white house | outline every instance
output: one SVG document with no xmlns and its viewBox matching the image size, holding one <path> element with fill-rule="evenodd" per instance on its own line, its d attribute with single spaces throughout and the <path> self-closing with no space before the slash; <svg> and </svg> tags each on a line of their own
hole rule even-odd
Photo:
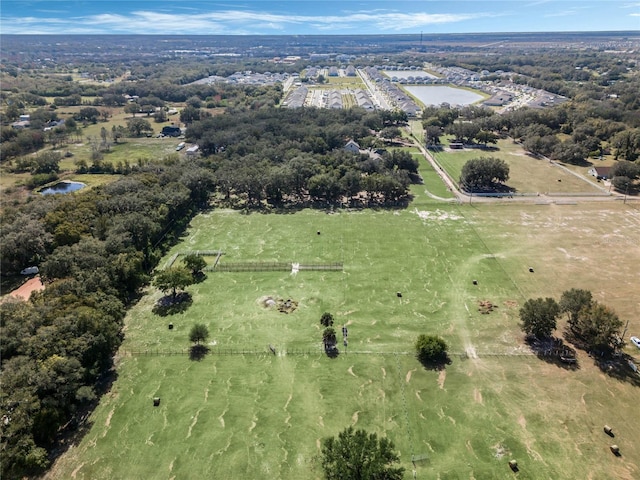
<svg viewBox="0 0 640 480">
<path fill-rule="evenodd" d="M 195 146 L 190 147 L 186 150 L 186 154 L 192 156 L 198 155 L 199 147 L 198 145 L 193 145 Z"/>
<path fill-rule="evenodd" d="M 345 145 L 343 148 L 348 151 L 354 153 L 360 153 L 360 147 L 358 143 L 353 140 L 349 140 Z"/>
</svg>

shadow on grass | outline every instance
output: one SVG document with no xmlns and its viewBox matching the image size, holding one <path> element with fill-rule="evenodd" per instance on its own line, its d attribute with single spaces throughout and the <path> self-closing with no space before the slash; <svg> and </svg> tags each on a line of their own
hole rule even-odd
<svg viewBox="0 0 640 480">
<path fill-rule="evenodd" d="M 207 276 L 204 272 L 200 271 L 198 272 L 197 272 L 192 275 L 195 283 L 197 284 L 200 283 L 204 282 L 207 278 Z"/>
<path fill-rule="evenodd" d="M 325 345 L 325 352 L 327 356 L 328 357 L 333 359 L 338 357 L 340 352 L 338 348 L 334 345 Z"/>
<path fill-rule="evenodd" d="M 429 359 L 417 357 L 423 367 L 427 370 L 436 371 L 440 371 L 445 369 L 448 364 L 449 366 L 452 362 L 451 358 L 447 354 L 443 355 L 445 356 L 434 359 Z"/>
<path fill-rule="evenodd" d="M 159 299 L 159 300 L 152 310 L 153 313 L 160 316 L 168 316 L 184 312 L 192 305 L 193 301 L 190 293 L 186 292 L 181 292 L 174 297 L 170 295 L 165 296 Z"/>
<path fill-rule="evenodd" d="M 194 345 L 190 348 L 189 355 L 189 359 L 192 361 L 200 361 L 210 352 L 210 348 L 205 345 L 198 344 Z"/>
<path fill-rule="evenodd" d="M 632 365 L 635 365 L 633 358 L 629 355 L 622 353 L 616 353 L 610 354 L 606 354 L 598 355 L 590 354 L 601 371 L 607 375 L 621 381 L 629 383 L 637 387 L 640 387 L 640 368 L 637 372 L 632 369 Z"/>
<path fill-rule="evenodd" d="M 538 358 L 550 364 L 556 365 L 557 367 L 569 370 L 576 370 L 580 368 L 576 354 L 576 350 L 570 346 L 564 343 L 563 339 L 554 337 L 549 337 L 541 339 L 534 336 L 528 336 L 525 341 Z"/>
<path fill-rule="evenodd" d="M 56 435 L 55 440 L 48 453 L 48 459 L 53 462 L 72 447 L 77 447 L 85 436 L 91 429 L 94 423 L 91 419 L 91 415 L 99 403 L 101 397 L 110 391 L 118 376 L 117 372 L 113 367 L 99 377 L 95 384 L 95 398 L 87 399 L 84 403 L 79 405 L 73 417 L 64 425 L 59 430 Z"/>
</svg>

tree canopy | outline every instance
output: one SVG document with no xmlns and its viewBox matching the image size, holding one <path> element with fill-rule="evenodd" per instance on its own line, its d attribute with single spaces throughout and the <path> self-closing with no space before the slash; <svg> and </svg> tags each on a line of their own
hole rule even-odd
<svg viewBox="0 0 640 480">
<path fill-rule="evenodd" d="M 556 328 L 556 320 L 560 312 L 560 308 L 557 302 L 552 298 L 538 298 L 526 300 L 519 313 L 522 324 L 522 328 L 525 333 L 529 335 L 533 335 L 539 338 L 549 337 Z"/>
<path fill-rule="evenodd" d="M 399 480 L 403 478 L 404 468 L 396 466 L 399 461 L 399 456 L 395 451 L 395 447 L 392 441 L 384 437 L 379 438 L 375 433 L 368 433 L 362 429 L 354 430 L 353 427 L 349 427 L 336 436 L 323 439 L 321 451 L 321 465 L 327 480 Z"/>
<path fill-rule="evenodd" d="M 156 275 L 153 282 L 155 286 L 165 293 L 170 291 L 173 300 L 175 300 L 177 295 L 178 290 L 180 290 L 194 283 L 193 277 L 190 271 L 184 267 L 171 267 L 158 272 Z"/>
<path fill-rule="evenodd" d="M 203 342 L 206 342 L 209 336 L 209 331 L 207 326 L 203 324 L 196 324 L 192 326 L 189 335 L 189 341 L 198 345 Z"/>
<path fill-rule="evenodd" d="M 470 160 L 465 163 L 462 169 L 460 179 L 460 185 L 465 191 L 472 192 L 483 192 L 496 190 L 499 184 L 506 182 L 509 178 L 509 167 L 504 160 L 493 157 L 482 157 Z"/>
<path fill-rule="evenodd" d="M 588 290 L 572 288 L 572 289 L 563 292 L 559 302 L 559 306 L 562 313 L 567 313 L 569 317 L 569 326 L 577 322 L 580 311 L 588 307 L 592 302 L 592 293 Z"/>
<path fill-rule="evenodd" d="M 620 346 L 621 338 L 621 332 L 623 323 L 615 312 L 607 306 L 594 301 L 579 311 L 575 322 L 572 322 L 569 326 L 570 333 L 581 343 L 588 349 L 599 350 L 599 351 L 615 349 Z"/>
<path fill-rule="evenodd" d="M 447 351 L 448 347 L 445 341 L 441 337 L 430 335 L 422 334 L 418 336 L 415 346 L 417 357 L 421 363 L 427 364 L 432 363 L 440 363 L 447 360 Z"/>
<path fill-rule="evenodd" d="M 200 255 L 194 254 L 193 253 L 184 256 L 183 261 L 185 267 L 191 271 L 192 275 L 194 275 L 201 271 L 205 268 L 207 264 L 204 258 Z"/>
</svg>

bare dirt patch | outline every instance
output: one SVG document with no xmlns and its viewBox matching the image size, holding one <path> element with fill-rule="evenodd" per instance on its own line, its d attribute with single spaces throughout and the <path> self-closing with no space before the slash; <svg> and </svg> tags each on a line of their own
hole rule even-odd
<svg viewBox="0 0 640 480">
<path fill-rule="evenodd" d="M 356 411 L 352 416 L 352 425 L 356 425 L 358 421 L 358 419 L 359 411 Z"/>
<path fill-rule="evenodd" d="M 286 314 L 291 313 L 297 309 L 299 304 L 297 301 L 291 299 L 275 298 L 272 296 L 263 296 L 258 299 L 258 303 L 265 308 L 274 308 L 281 312 Z"/>
<path fill-rule="evenodd" d="M 502 445 L 501 444 L 497 444 L 492 447 L 494 451 L 494 457 L 498 459 L 501 459 L 510 453 L 509 450 Z"/>
<path fill-rule="evenodd" d="M 478 302 L 478 311 L 482 314 L 488 314 L 492 312 L 495 308 L 499 307 L 491 302 L 492 301 L 486 300 L 482 300 Z"/>
<path fill-rule="evenodd" d="M 28 300 L 32 292 L 44 290 L 44 285 L 43 285 L 39 276 L 35 276 L 26 282 L 18 288 L 8 294 L 12 297 L 18 299 Z"/>
<path fill-rule="evenodd" d="M 446 369 L 445 371 L 444 369 L 440 371 L 438 377 L 438 385 L 440 389 L 444 389 L 444 386 L 446 378 Z"/>
<path fill-rule="evenodd" d="M 479 389 L 475 388 L 473 394 L 474 396 L 474 400 L 476 403 L 483 404 L 483 400 L 481 392 Z"/>
<path fill-rule="evenodd" d="M 518 423 L 523 429 L 527 429 L 526 428 L 527 423 L 525 418 L 524 415 L 521 414 L 518 419 Z"/>
<path fill-rule="evenodd" d="M 406 380 L 406 383 L 409 383 L 411 379 L 412 373 L 417 370 L 416 369 L 412 369 L 407 372 L 405 380 Z"/>
</svg>

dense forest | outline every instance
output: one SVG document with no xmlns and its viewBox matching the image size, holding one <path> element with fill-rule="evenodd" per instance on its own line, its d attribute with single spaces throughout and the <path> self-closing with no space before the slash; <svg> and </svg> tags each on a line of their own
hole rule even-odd
<svg viewBox="0 0 640 480">
<path fill-rule="evenodd" d="M 187 130 L 187 139 L 198 144 L 208 159 L 220 195 L 228 202 L 242 202 L 248 206 L 258 206 L 263 202 L 272 207 L 334 204 L 338 202 L 349 205 L 396 204 L 407 201 L 409 183 L 420 181 L 417 171 L 419 163 L 407 152 L 371 148 L 354 154 L 343 149 L 349 139 L 370 147 L 384 143 L 381 134 L 407 117 L 389 112 L 371 113 L 361 109 L 339 110 L 301 109 L 292 110 L 268 108 L 257 111 L 235 111 L 193 123 Z"/>
</svg>

